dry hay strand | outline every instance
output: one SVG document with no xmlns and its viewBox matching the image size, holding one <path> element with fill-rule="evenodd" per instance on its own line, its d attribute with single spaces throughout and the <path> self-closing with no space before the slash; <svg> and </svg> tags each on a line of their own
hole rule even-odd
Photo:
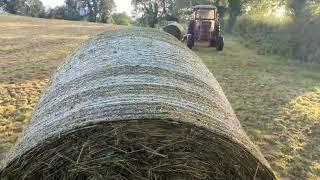
<svg viewBox="0 0 320 180">
<path fill-rule="evenodd" d="M 217 81 L 201 61 L 195 54 L 169 34 L 153 29 L 130 28 L 108 32 L 96 36 L 79 47 L 57 71 L 50 80 L 47 90 L 44 92 L 34 113 L 30 124 L 11 153 L 3 170 L 0 175 L 1 179 L 275 179 L 274 175 L 268 163 L 244 132 L 231 107 Z"/>
<path fill-rule="evenodd" d="M 268 177 L 268 171 L 259 165 L 258 160 L 254 158 L 244 148 L 221 136 L 218 136 L 202 128 L 198 128 L 186 123 L 176 123 L 164 120 L 139 120 L 123 122 L 105 123 L 89 126 L 83 129 L 77 129 L 73 132 L 48 140 L 49 142 L 38 147 L 29 152 L 18 161 L 16 165 L 11 165 L 6 171 L 10 172 L 9 177 L 21 177 L 27 179 L 102 179 L 105 177 L 112 179 L 212 179 L 213 177 L 217 179 L 236 179 L 240 177 L 259 177 Z"/>
</svg>

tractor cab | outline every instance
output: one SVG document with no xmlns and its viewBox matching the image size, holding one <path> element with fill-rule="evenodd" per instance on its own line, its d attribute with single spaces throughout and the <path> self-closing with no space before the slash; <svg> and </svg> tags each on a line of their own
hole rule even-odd
<svg viewBox="0 0 320 180">
<path fill-rule="evenodd" d="M 223 49 L 224 44 L 223 38 L 221 34 L 221 29 L 219 19 L 219 15 L 218 10 L 215 6 L 209 5 L 197 5 L 192 8 L 192 12 L 190 20 L 188 27 L 187 42 L 188 40 L 187 45 L 190 49 L 191 48 L 193 47 L 195 41 L 199 41 L 201 42 L 205 41 L 209 41 L 211 47 L 216 47 L 219 51 Z"/>
<path fill-rule="evenodd" d="M 201 20 L 214 21 L 217 17 L 217 8 L 214 6 L 208 6 L 202 5 L 198 5 L 193 8 L 194 18 L 196 20 Z"/>
</svg>

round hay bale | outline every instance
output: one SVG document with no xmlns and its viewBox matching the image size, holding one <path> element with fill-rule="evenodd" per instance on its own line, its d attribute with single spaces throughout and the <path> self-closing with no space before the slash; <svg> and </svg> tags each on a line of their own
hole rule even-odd
<svg viewBox="0 0 320 180">
<path fill-rule="evenodd" d="M 163 28 L 164 31 L 172 35 L 178 39 L 178 40 L 182 40 L 183 38 L 184 33 L 184 29 L 180 24 L 176 22 L 173 22 L 168 25 L 164 27 Z"/>
<path fill-rule="evenodd" d="M 267 162 L 260 152 L 252 143 L 243 130 L 223 92 L 217 81 L 201 61 L 199 57 L 170 35 L 154 29 L 131 28 L 108 32 L 98 35 L 81 45 L 56 72 L 51 79 L 46 90 L 41 97 L 32 118 L 31 122 L 9 157 L 5 166 L 0 175 L 1 179 L 255 179 L 271 179 L 275 178 Z"/>
</svg>

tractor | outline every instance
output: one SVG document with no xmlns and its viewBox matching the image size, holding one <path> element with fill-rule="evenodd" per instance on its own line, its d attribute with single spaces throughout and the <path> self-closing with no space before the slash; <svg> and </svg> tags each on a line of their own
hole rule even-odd
<svg viewBox="0 0 320 180">
<path fill-rule="evenodd" d="M 221 26 L 219 20 L 219 15 L 218 10 L 215 6 L 209 5 L 197 5 L 192 8 L 192 13 L 191 18 L 188 25 L 188 29 L 186 37 L 186 44 L 191 50 L 195 43 L 195 41 L 202 42 L 209 42 L 210 47 L 216 47 L 217 51 L 222 51 L 224 46 L 224 39 L 221 33 Z"/>
</svg>

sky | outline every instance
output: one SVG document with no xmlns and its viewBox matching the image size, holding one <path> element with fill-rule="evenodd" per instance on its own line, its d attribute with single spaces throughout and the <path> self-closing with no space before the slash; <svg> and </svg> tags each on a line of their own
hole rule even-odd
<svg viewBox="0 0 320 180">
<path fill-rule="evenodd" d="M 133 7 L 131 5 L 131 0 L 114 0 L 114 1 L 116 5 L 116 12 L 123 13 L 121 12 L 126 12 L 130 16 L 133 9 Z M 41 0 L 45 7 L 55 7 L 61 5 L 63 5 L 64 1 L 65 0 Z"/>
<path fill-rule="evenodd" d="M 52 8 L 63 4 L 64 2 L 64 0 L 41 0 L 44 6 L 47 7 L 51 7 Z"/>
<path fill-rule="evenodd" d="M 131 4 L 131 0 L 114 0 L 116 4 L 116 11 L 122 13 L 122 12 L 126 12 L 129 15 L 131 15 L 133 10 L 133 8 Z"/>
</svg>

